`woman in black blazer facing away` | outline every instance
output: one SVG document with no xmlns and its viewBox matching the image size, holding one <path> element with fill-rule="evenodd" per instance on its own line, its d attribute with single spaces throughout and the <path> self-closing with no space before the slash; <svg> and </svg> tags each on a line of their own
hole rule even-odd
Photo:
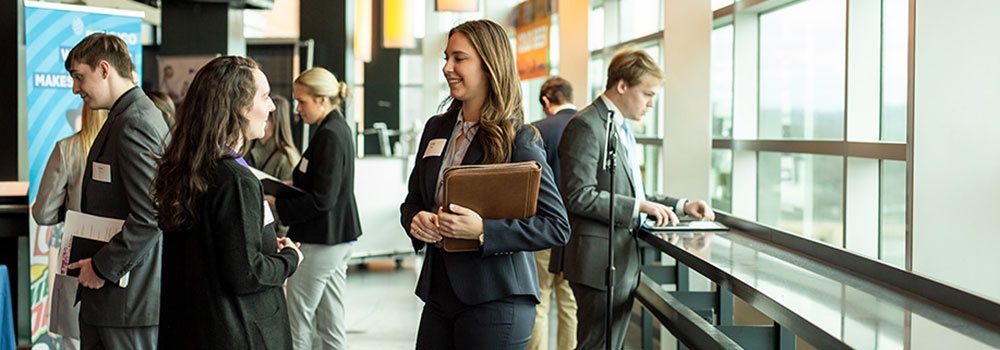
<svg viewBox="0 0 1000 350">
<path fill-rule="evenodd" d="M 282 284 L 295 271 L 303 256 L 289 239 L 279 240 L 275 234 L 272 214 L 264 201 L 261 185 L 241 157 L 249 148 L 250 141 L 263 135 L 268 113 L 273 109 L 266 77 L 252 59 L 228 56 L 213 59 L 195 75 L 173 130 L 172 140 L 159 161 L 159 168 L 152 185 L 158 211 L 158 223 L 163 232 L 161 308 L 158 340 L 160 349 L 291 349 L 291 339 Z"/>
<path fill-rule="evenodd" d="M 570 239 L 568 219 L 536 130 L 523 122 L 520 85 L 508 37 L 500 25 L 487 20 L 464 22 L 450 31 L 443 72 L 450 89 L 450 105 L 444 114 L 430 118 L 423 131 L 417 155 L 418 159 L 409 179 L 409 192 L 401 208 L 401 224 L 408 233 L 416 251 L 426 247 L 426 256 L 415 293 L 425 302 L 416 342 L 416 349 L 524 349 L 532 331 L 538 297 L 538 281 L 532 251 L 563 245 Z M 442 191 L 440 178 L 445 168 L 456 165 L 519 162 L 536 160 L 543 167 L 535 216 L 523 219 L 482 219 L 475 211 L 455 205 L 442 209 Z M 444 237 L 479 240 L 479 251 L 454 253 L 446 252 L 434 245 Z"/>
<path fill-rule="evenodd" d="M 293 84 L 293 96 L 298 104 L 296 110 L 306 122 L 315 126 L 308 146 L 293 172 L 293 184 L 307 193 L 301 196 L 276 198 L 276 205 L 281 221 L 289 226 L 288 237 L 302 243 L 301 250 L 310 257 L 288 281 L 287 296 L 294 346 L 298 350 L 310 350 L 313 328 L 317 331 L 325 349 L 346 349 L 343 294 L 351 248 L 350 244 L 362 234 L 354 192 L 354 137 L 339 107 L 349 95 L 348 88 L 330 72 L 322 68 L 313 68 L 302 73 Z"/>
</svg>

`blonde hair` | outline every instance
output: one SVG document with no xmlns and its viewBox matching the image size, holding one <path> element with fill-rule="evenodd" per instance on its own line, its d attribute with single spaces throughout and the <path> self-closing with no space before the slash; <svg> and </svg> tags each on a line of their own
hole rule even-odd
<svg viewBox="0 0 1000 350">
<path fill-rule="evenodd" d="M 81 130 L 71 136 L 74 140 L 68 144 L 70 155 L 74 152 L 76 147 L 80 147 L 82 151 L 81 153 L 83 158 L 86 159 L 97 135 L 100 131 L 108 116 L 109 110 L 105 109 L 97 110 L 92 109 L 85 103 L 82 108 L 81 115 Z M 80 166 L 85 168 L 87 162 L 80 162 Z"/>
<path fill-rule="evenodd" d="M 339 81 L 333 73 L 322 67 L 315 67 L 303 72 L 294 80 L 294 84 L 297 84 L 305 88 L 310 95 L 317 97 L 326 97 L 335 109 L 339 110 L 341 105 L 350 97 L 350 90 L 345 82 Z"/>
<path fill-rule="evenodd" d="M 608 69 L 606 89 L 612 89 L 619 80 L 624 80 L 626 84 L 630 87 L 641 84 L 644 76 L 649 75 L 658 81 L 662 81 L 664 75 L 662 71 L 650 55 L 642 50 L 636 50 L 624 50 L 617 53 L 610 62 Z"/>
<path fill-rule="evenodd" d="M 486 98 L 480 112 L 480 132 L 477 138 L 484 151 L 484 163 L 505 163 L 510 161 L 513 145 L 517 132 L 523 124 L 520 82 L 508 36 L 500 24 L 484 19 L 465 22 L 453 28 L 449 33 L 449 38 L 456 34 L 462 34 L 468 39 L 481 59 L 488 83 Z M 456 111 L 462 107 L 462 102 L 449 97 L 442 102 L 442 106 L 450 101 L 449 111 Z"/>
</svg>

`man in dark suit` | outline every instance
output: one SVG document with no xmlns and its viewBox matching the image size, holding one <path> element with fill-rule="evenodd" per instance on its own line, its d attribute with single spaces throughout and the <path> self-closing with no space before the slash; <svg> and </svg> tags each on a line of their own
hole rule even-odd
<svg viewBox="0 0 1000 350">
<path fill-rule="evenodd" d="M 86 213 L 125 221 L 121 231 L 92 257 L 74 262 L 68 268 L 80 269 L 81 299 L 80 324 L 82 349 L 154 349 L 158 332 L 161 252 L 161 233 L 157 226 L 156 213 L 149 191 L 156 167 L 155 156 L 162 153 L 168 130 L 160 112 L 135 83 L 132 76 L 134 69 L 125 42 L 113 35 L 94 33 L 72 48 L 64 64 L 74 80 L 73 92 L 80 95 L 92 109 L 110 109 L 108 118 L 95 140 L 86 161 L 80 210 Z"/>
<path fill-rule="evenodd" d="M 562 350 L 574 349 L 576 345 L 577 311 L 576 301 L 568 282 L 562 275 L 562 246 L 534 252 L 535 261 L 538 274 L 540 303 L 536 308 L 536 314 L 532 337 L 528 345 L 529 350 L 547 349 L 549 324 L 548 315 L 551 294 L 555 290 L 558 313 L 558 330 L 557 349 Z M 572 87 L 568 81 L 557 76 L 548 79 L 542 85 L 539 98 L 546 118 L 533 124 L 539 131 L 544 143 L 546 154 L 546 161 L 550 166 L 557 182 L 560 175 L 559 166 L 558 147 L 563 130 L 567 122 L 577 111 L 576 106 L 572 104 Z"/>
<path fill-rule="evenodd" d="M 603 349 L 605 343 L 606 285 L 606 272 L 608 257 L 608 220 L 610 212 L 614 210 L 616 227 L 612 244 L 615 254 L 615 279 L 611 339 L 614 350 L 622 348 L 639 276 L 639 247 L 636 230 L 647 215 L 655 217 L 658 225 L 678 222 L 675 211 L 710 220 L 715 219 L 712 210 L 704 201 L 690 202 L 684 199 L 668 198 L 646 198 L 636 142 L 626 118 L 639 123 L 653 103 L 653 99 L 663 80 L 663 73 L 650 56 L 642 50 L 626 50 L 615 55 L 609 66 L 605 91 L 590 105 L 577 113 L 565 127 L 559 147 L 561 177 L 560 186 L 571 224 L 571 239 L 564 249 L 564 276 L 569 281 L 578 302 L 578 349 Z M 610 173 L 602 168 L 606 139 L 606 123 L 610 116 L 618 138 L 615 177 L 615 208 L 609 207 L 610 191 Z"/>
</svg>

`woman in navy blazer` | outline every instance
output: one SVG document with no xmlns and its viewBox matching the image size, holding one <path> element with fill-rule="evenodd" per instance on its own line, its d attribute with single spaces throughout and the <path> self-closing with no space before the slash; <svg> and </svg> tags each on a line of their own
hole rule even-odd
<svg viewBox="0 0 1000 350">
<path fill-rule="evenodd" d="M 538 296 L 538 282 L 532 251 L 564 245 L 569 237 L 568 219 L 536 130 L 523 122 L 519 81 L 507 35 L 499 24 L 486 20 L 464 22 L 451 30 L 445 54 L 446 60 L 443 71 L 450 88 L 450 106 L 444 114 L 430 118 L 423 131 L 417 155 L 418 159 L 409 180 L 409 192 L 401 208 L 401 224 L 408 233 L 416 250 L 426 249 L 426 256 L 415 293 L 425 302 L 417 337 L 416 349 L 523 349 L 530 338 Z M 535 216 L 523 219 L 482 219 L 475 211 L 455 205 L 441 209 L 440 177 L 444 168 L 455 165 L 536 161 L 543 167 Z M 472 252 L 446 252 L 435 245 L 444 237 L 479 240 L 480 250 Z"/>
</svg>

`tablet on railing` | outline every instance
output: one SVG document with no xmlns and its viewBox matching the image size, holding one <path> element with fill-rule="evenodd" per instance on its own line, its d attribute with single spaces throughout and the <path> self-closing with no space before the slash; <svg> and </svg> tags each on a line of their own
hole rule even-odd
<svg viewBox="0 0 1000 350">
<path fill-rule="evenodd" d="M 668 225 L 660 226 L 656 225 L 656 217 L 647 217 L 646 221 L 643 223 L 643 227 L 650 231 L 655 232 L 688 231 L 728 231 L 728 228 L 724 225 L 716 221 L 703 221 L 689 217 L 682 217 L 681 222 L 676 225 Z"/>
</svg>

